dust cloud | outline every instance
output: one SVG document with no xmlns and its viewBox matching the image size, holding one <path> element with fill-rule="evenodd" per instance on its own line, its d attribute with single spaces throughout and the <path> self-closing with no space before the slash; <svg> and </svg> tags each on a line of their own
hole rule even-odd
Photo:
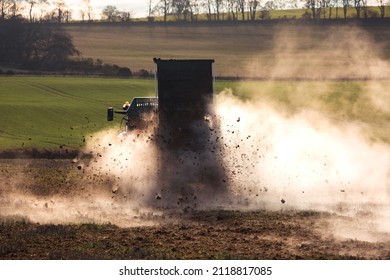
<svg viewBox="0 0 390 280">
<path fill-rule="evenodd" d="M 151 192 L 156 183 L 157 177 L 157 148 L 153 143 L 153 130 L 135 131 L 118 133 L 117 129 L 109 131 L 104 131 L 95 135 L 88 143 L 85 151 L 94 155 L 93 161 L 87 166 L 82 166 L 87 176 L 101 178 L 107 177 L 112 183 L 111 190 L 114 194 L 118 191 L 124 195 L 138 199 L 147 193 Z"/>
<path fill-rule="evenodd" d="M 167 133 L 157 128 L 156 124 L 122 133 L 118 135 L 118 130 L 102 132 L 95 136 L 87 145 L 85 151 L 94 155 L 94 159 L 86 166 L 82 166 L 84 174 L 87 178 L 107 178 L 100 181 L 105 182 L 110 181 L 112 192 L 116 198 L 128 201 L 129 208 L 133 205 L 159 210 L 169 211 L 214 208 L 225 203 L 228 179 L 225 175 L 225 169 L 219 141 L 219 131 L 217 127 L 212 125 L 210 120 L 202 120 L 199 122 L 195 122 L 189 127 L 192 138 L 188 138 L 178 130 L 172 129 Z M 178 136 L 172 134 L 180 132 Z"/>
<path fill-rule="evenodd" d="M 326 211 L 337 215 L 329 222 L 328 233 L 341 238 L 354 238 L 370 241 L 377 241 L 389 236 L 390 228 L 388 221 L 390 217 L 389 197 L 390 193 L 390 145 L 380 140 L 372 141 L 367 132 L 366 126 L 375 123 L 362 124 L 348 119 L 336 122 L 327 112 L 316 106 L 292 111 L 256 97 L 267 89 L 253 88 L 249 99 L 244 101 L 228 89 L 218 94 L 214 100 L 215 116 L 205 121 L 210 127 L 210 132 L 202 138 L 204 142 L 201 153 L 185 149 L 162 153 L 155 127 L 119 134 L 117 129 L 101 132 L 88 140 L 84 153 L 93 156 L 90 160 L 76 159 L 73 164 L 82 177 L 78 186 L 85 191 L 70 198 L 65 196 L 37 197 L 21 194 L 14 197 L 3 195 L 2 215 L 27 215 L 32 221 L 47 222 L 109 222 L 124 226 L 153 223 L 149 220 L 137 222 L 138 217 L 149 216 L 163 217 L 166 211 L 188 211 L 192 209 L 277 210 L 287 211 L 302 210 Z M 381 60 L 379 54 L 373 52 L 373 43 L 368 35 L 356 28 L 350 26 L 329 31 L 319 43 L 314 40 L 308 45 L 298 40 L 291 40 L 293 35 L 282 30 L 277 34 L 271 64 L 255 65 L 260 60 L 255 58 L 248 66 L 253 76 L 273 80 L 283 79 L 294 80 L 306 79 L 316 81 L 353 79 L 366 81 L 364 89 L 367 102 L 380 113 L 389 114 L 389 97 L 388 88 L 378 81 L 389 77 L 390 69 L 388 62 Z M 302 89 L 297 85 L 290 94 L 299 94 Z M 165 167 L 163 177 L 173 179 L 162 182 L 161 166 Z"/>
<path fill-rule="evenodd" d="M 309 86 L 298 83 L 290 87 L 284 102 L 275 102 L 277 97 L 262 98 L 269 89 L 252 87 L 246 95 L 253 97 L 245 102 L 235 97 L 227 90 L 218 96 L 218 108 L 222 121 L 222 129 L 227 155 L 235 155 L 225 159 L 232 175 L 231 189 L 249 209 L 288 210 L 313 210 L 334 213 L 335 217 L 329 220 L 327 233 L 339 238 L 354 238 L 368 241 L 389 240 L 390 227 L 388 223 L 390 216 L 389 198 L 390 190 L 390 146 L 386 134 L 389 128 L 387 123 L 390 97 L 387 82 L 390 72 L 389 62 L 382 59 L 383 50 L 362 28 L 339 26 L 321 34 L 314 30 L 305 30 L 318 40 L 302 41 L 297 31 L 281 30 L 276 36 L 274 52 L 270 55 L 272 63 L 259 64 L 259 58 L 254 57 L 247 67 L 253 77 L 274 80 L 316 81 L 312 96 L 305 94 Z M 349 80 L 365 81 L 351 93 L 339 91 L 337 98 L 338 105 L 332 104 L 324 96 L 333 90 L 326 81 L 344 81 Z M 374 134 L 383 136 L 375 138 Z M 348 94 L 355 98 L 347 98 Z"/>
<path fill-rule="evenodd" d="M 92 160 L 88 159 L 76 159 L 72 161 L 68 159 L 55 160 L 31 159 L 11 160 L 9 165 L 7 160 L 3 161 L 0 176 L 2 180 L 0 191 L 0 222 L 28 221 L 33 223 L 52 224 L 69 224 L 90 223 L 105 224 L 109 223 L 125 227 L 154 225 L 164 220 L 163 213 L 155 209 L 148 209 L 144 204 L 141 208 L 135 200 L 131 205 L 122 199 L 116 199 L 115 194 L 114 174 L 107 176 L 99 173 L 97 166 L 93 165 L 89 171 L 88 167 Z M 7 165 L 11 168 L 6 169 Z"/>
<path fill-rule="evenodd" d="M 325 211 L 356 218 L 360 215 L 366 218 L 371 217 L 371 228 L 375 223 L 380 231 L 387 226 L 378 220 L 390 216 L 388 204 L 390 185 L 390 148 L 388 144 L 369 141 L 358 126 L 345 123 L 341 126 L 335 125 L 323 115 L 307 110 L 288 117 L 274 108 L 254 102 L 244 102 L 226 93 L 218 96 L 218 106 L 222 120 L 223 136 L 225 143 L 226 155 L 232 155 L 225 158 L 231 175 L 231 190 L 247 209 L 286 210 L 308 210 Z M 354 222 L 365 222 L 362 218 Z"/>
<path fill-rule="evenodd" d="M 353 122 L 336 122 L 323 112 L 307 109 L 292 114 L 275 106 L 251 99 L 245 101 L 233 95 L 231 90 L 226 90 L 217 95 L 214 102 L 218 124 L 204 140 L 206 144 L 202 153 L 185 150 L 175 150 L 170 158 L 161 155 L 154 130 L 134 131 L 130 132 L 124 137 L 118 136 L 117 131 L 103 133 L 88 145 L 87 149 L 96 155 L 94 161 L 84 168 L 87 173 L 103 176 L 111 176 L 112 182 L 111 190 L 117 197 L 125 200 L 129 208 L 134 206 L 163 211 L 198 209 L 229 209 L 245 211 L 257 210 L 284 211 L 322 211 L 334 213 L 335 217 L 328 221 L 329 225 L 327 233 L 342 238 L 354 238 L 370 241 L 377 241 L 390 232 L 387 220 L 390 216 L 388 201 L 390 190 L 390 145 L 380 141 L 374 141 L 366 135 L 365 127 Z M 167 167 L 164 178 L 170 177 L 170 194 L 164 193 L 168 189 L 161 186 L 159 170 L 161 162 Z M 210 181 L 197 180 L 203 176 L 208 177 L 215 169 L 216 158 L 224 171 L 222 175 L 216 171 L 217 177 Z M 225 184 L 223 191 L 212 191 L 219 182 Z"/>
<path fill-rule="evenodd" d="M 246 64 L 245 71 L 247 75 L 253 78 L 280 80 L 289 80 L 293 79 L 300 80 L 359 80 L 388 79 L 390 73 L 390 69 L 388 61 L 384 60 L 386 47 L 376 40 L 373 36 L 357 26 L 340 24 L 332 27 L 320 26 L 281 27 L 275 34 L 271 44 L 273 46 L 265 53 L 259 52 L 259 56 L 253 56 Z"/>
<path fill-rule="evenodd" d="M 56 195 L 43 197 L 30 194 L 26 194 L 14 192 L 8 197 L 1 197 L 2 206 L 0 218 L 0 222 L 7 221 L 15 222 L 16 221 L 26 221 L 34 223 L 47 224 L 73 224 L 86 223 L 107 224 L 109 223 L 124 227 L 141 226 L 149 226 L 157 224 L 162 218 L 164 214 L 144 208 L 129 207 L 129 205 L 119 202 L 113 203 L 111 198 L 101 194 L 91 193 L 86 196 L 81 195 L 75 196 L 70 196 Z"/>
</svg>

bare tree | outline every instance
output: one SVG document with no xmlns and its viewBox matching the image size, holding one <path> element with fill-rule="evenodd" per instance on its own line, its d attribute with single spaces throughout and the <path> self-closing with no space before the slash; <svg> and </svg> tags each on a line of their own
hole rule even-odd
<svg viewBox="0 0 390 280">
<path fill-rule="evenodd" d="M 60 24 L 66 17 L 65 13 L 66 5 L 65 1 L 61 0 L 58 0 L 57 2 L 56 0 L 54 4 L 55 8 L 53 15 L 54 18 L 52 19 L 56 18 L 56 22 L 57 20 Z"/>
<path fill-rule="evenodd" d="M 200 14 L 201 8 L 201 0 L 192 0 L 190 5 L 191 13 L 191 20 L 194 21 L 198 20 L 198 15 Z"/>
<path fill-rule="evenodd" d="M 11 4 L 11 1 L 7 0 L 0 0 L 0 19 L 5 19 L 8 13 L 9 8 Z"/>
<path fill-rule="evenodd" d="M 212 19 L 212 1 L 214 0 L 204 0 L 202 4 L 206 12 L 207 18 L 210 22 Z"/>
<path fill-rule="evenodd" d="M 256 18 L 256 13 L 259 3 L 259 1 L 255 0 L 249 0 L 248 2 L 250 12 L 249 10 L 250 19 L 252 20 L 255 20 Z"/>
<path fill-rule="evenodd" d="M 84 22 L 85 20 L 85 15 L 86 17 L 85 12 L 85 11 L 81 9 L 79 11 L 80 18 L 81 16 L 81 21 Z"/>
<path fill-rule="evenodd" d="M 118 10 L 116 6 L 111 5 L 107 5 L 102 11 L 102 19 L 107 21 L 110 22 L 116 22 L 118 21 L 127 22 L 131 21 L 132 16 L 133 18 L 134 12 L 132 11 L 122 11 Z"/>
<path fill-rule="evenodd" d="M 316 11 L 317 5 L 317 0 L 306 0 L 306 5 L 305 3 L 306 8 L 310 9 L 312 13 L 312 18 L 315 19 L 317 18 L 317 9 Z"/>
<path fill-rule="evenodd" d="M 390 0 L 377 0 L 378 6 L 380 11 L 380 15 L 382 19 L 386 16 L 385 15 L 386 6 L 390 5 Z"/>
<path fill-rule="evenodd" d="M 198 0 L 171 0 L 170 7 L 170 11 L 176 16 L 176 20 L 178 21 L 182 20 L 189 21 L 189 20 L 193 21 L 197 19 L 196 16 L 200 13 L 200 9 L 203 5 L 205 8 L 208 3 L 211 11 L 211 5 L 213 0 L 204 1 Z M 218 0 L 221 1 L 223 0 Z M 208 16 L 209 18 L 209 13 Z"/>
<path fill-rule="evenodd" d="M 339 0 L 333 0 L 335 9 L 336 11 L 336 15 L 335 16 L 337 20 L 339 16 Z"/>
<path fill-rule="evenodd" d="M 356 10 L 356 17 L 359 18 L 360 18 L 361 14 L 362 4 L 362 0 L 354 0 L 354 6 Z"/>
<path fill-rule="evenodd" d="M 237 20 L 238 16 L 239 8 L 237 0 L 226 0 L 227 4 L 227 10 L 229 18 L 229 19 L 236 20 Z"/>
<path fill-rule="evenodd" d="M 68 21 L 72 20 L 72 11 L 68 9 L 64 9 L 66 10 L 63 10 L 62 16 L 62 20 L 66 22 L 70 22 Z"/>
<path fill-rule="evenodd" d="M 102 10 L 102 14 L 103 18 L 109 22 L 113 22 L 116 21 L 119 12 L 118 9 L 115 7 L 117 6 L 108 5 Z"/>
<path fill-rule="evenodd" d="M 3 19 L 7 17 L 14 17 L 19 16 L 22 10 L 23 9 L 21 4 L 22 0 L 2 0 L 0 1 L 1 7 L 1 18 Z"/>
<path fill-rule="evenodd" d="M 212 1 L 215 13 L 213 14 L 215 15 L 215 19 L 219 21 L 220 20 L 220 16 L 223 5 L 223 0 L 214 0 Z"/>
<path fill-rule="evenodd" d="M 29 6 L 29 18 L 30 22 L 32 22 L 36 19 L 34 19 L 33 11 L 34 7 L 39 6 L 44 7 L 42 6 L 47 5 L 49 4 L 48 0 L 25 0 Z M 42 15 L 42 10 L 41 13 Z"/>
<path fill-rule="evenodd" d="M 268 1 L 264 4 L 264 8 L 268 10 L 273 10 L 277 9 L 277 7 L 274 1 Z"/>
<path fill-rule="evenodd" d="M 327 9 L 329 9 L 331 5 L 331 0 L 319 0 L 319 5 L 318 9 L 321 9 L 318 11 L 319 15 L 318 17 L 320 18 L 321 16 L 321 12 L 323 15 L 324 20 L 326 17 L 326 13 Z"/>
<path fill-rule="evenodd" d="M 347 19 L 347 15 L 349 4 L 349 0 L 342 0 L 343 2 L 343 9 L 344 19 Z"/>
<path fill-rule="evenodd" d="M 187 20 L 188 10 L 188 1 L 184 0 L 172 0 L 172 11 L 175 15 L 176 16 L 176 20 L 179 21 L 182 19 L 183 16 L 184 20 Z"/>
<path fill-rule="evenodd" d="M 9 1 L 5 0 L 0 0 L 0 19 L 5 19 L 6 17 L 7 12 L 8 8 Z"/>
<path fill-rule="evenodd" d="M 362 0 L 362 3 L 363 15 L 366 20 L 368 17 L 368 5 L 367 0 Z"/>
<path fill-rule="evenodd" d="M 0 11 L 1 9 L 0 19 L 4 19 L 8 17 L 14 17 L 19 16 L 22 10 L 22 6 L 21 4 L 22 0 L 0 0 Z"/>
<path fill-rule="evenodd" d="M 148 17 L 150 18 L 151 17 L 153 12 L 152 5 L 152 0 L 149 0 L 148 5 Z"/>
<path fill-rule="evenodd" d="M 37 3 L 39 1 L 35 0 L 27 0 L 27 2 L 29 5 L 29 16 L 30 22 L 33 22 L 33 18 L 32 14 L 33 8 Z"/>
<path fill-rule="evenodd" d="M 168 15 L 171 11 L 171 0 L 160 0 L 154 7 L 153 6 L 152 13 L 156 13 L 160 15 L 162 14 L 165 22 L 167 21 L 167 17 Z"/>
<path fill-rule="evenodd" d="M 93 17 L 93 9 L 91 3 L 91 1 L 89 0 L 83 0 L 83 10 L 81 10 L 85 18 L 85 14 L 87 17 L 89 22 L 90 21 L 91 21 Z"/>
<path fill-rule="evenodd" d="M 134 12 L 132 11 L 121 11 L 119 12 L 118 13 L 118 17 L 121 21 L 126 22 L 130 22 L 134 15 Z"/>
<path fill-rule="evenodd" d="M 327 0 L 328 2 L 328 12 L 329 10 L 328 14 L 328 18 L 331 19 L 333 15 L 333 8 L 334 8 L 336 3 L 334 3 L 338 0 Z"/>
<path fill-rule="evenodd" d="M 242 18 L 242 20 L 245 20 L 246 3 L 246 0 L 237 0 L 238 4 L 238 7 L 241 12 Z"/>
<path fill-rule="evenodd" d="M 270 19 L 270 11 L 274 9 L 274 3 L 271 1 L 267 1 L 261 9 L 260 12 L 260 19 L 264 20 L 266 19 Z"/>
</svg>

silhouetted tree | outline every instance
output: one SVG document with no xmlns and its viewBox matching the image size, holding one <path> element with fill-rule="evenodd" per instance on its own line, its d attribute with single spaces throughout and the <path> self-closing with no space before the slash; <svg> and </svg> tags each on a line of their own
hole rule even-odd
<svg viewBox="0 0 390 280">
<path fill-rule="evenodd" d="M 169 14 L 171 10 L 171 1 L 169 0 L 161 0 L 154 6 L 153 10 L 152 8 L 153 13 L 156 13 L 160 15 L 163 15 L 164 22 L 168 21 L 167 20 L 167 17 Z"/>
<path fill-rule="evenodd" d="M 227 2 L 227 8 L 228 16 L 230 20 L 237 20 L 237 14 L 238 10 L 237 5 L 237 1 L 235 0 L 226 0 Z"/>
<path fill-rule="evenodd" d="M 368 17 L 368 4 L 367 0 L 362 0 L 362 3 L 363 15 L 366 20 Z"/>
<path fill-rule="evenodd" d="M 222 7 L 223 9 L 223 0 L 215 0 L 211 3 L 213 3 L 214 9 L 215 19 L 219 21 L 222 18 L 220 18 Z"/>
<path fill-rule="evenodd" d="M 92 6 L 90 2 L 90 0 L 83 0 L 83 9 L 80 11 L 82 15 L 82 18 L 84 21 L 85 17 L 86 15 L 89 21 L 91 21 L 93 16 L 93 10 Z"/>
<path fill-rule="evenodd" d="M 122 77 L 127 78 L 132 76 L 132 74 L 131 70 L 127 67 L 122 67 L 118 69 L 117 75 L 120 77 Z"/>
<path fill-rule="evenodd" d="M 317 10 L 316 12 L 317 4 L 317 0 L 307 0 L 305 6 L 306 4 L 306 8 L 310 9 L 312 14 L 312 18 L 315 19 L 317 18 Z"/>
<path fill-rule="evenodd" d="M 359 18 L 360 18 L 361 14 L 362 4 L 363 4 L 362 0 L 354 0 L 354 6 L 356 10 L 356 17 Z"/>
<path fill-rule="evenodd" d="M 102 14 L 104 18 L 105 19 L 110 22 L 112 22 L 116 21 L 119 12 L 118 9 L 117 10 L 116 6 L 108 5 L 103 9 Z"/>
<path fill-rule="evenodd" d="M 39 23 L 30 23 L 22 19 L 14 18 L 0 21 L 0 64 L 30 69 L 35 68 L 60 69 L 64 67 L 68 61 L 72 56 L 81 54 L 74 46 L 70 36 L 66 33 L 58 26 Z"/>
<path fill-rule="evenodd" d="M 349 4 L 349 0 L 342 0 L 343 2 L 343 9 L 344 19 L 347 19 L 347 15 Z"/>
<path fill-rule="evenodd" d="M 382 19 L 385 17 L 386 6 L 389 6 L 390 4 L 390 0 L 377 0 L 378 6 L 380 11 L 380 15 Z"/>
<path fill-rule="evenodd" d="M 246 6 L 245 8 L 246 4 L 246 0 L 237 0 L 239 8 L 240 12 L 241 10 L 242 20 L 245 20 L 245 12 Z"/>
<path fill-rule="evenodd" d="M 249 10 L 250 18 L 251 20 L 255 20 L 256 18 L 256 12 L 259 5 L 259 1 L 257 0 L 251 0 L 248 2 L 249 6 Z"/>
</svg>

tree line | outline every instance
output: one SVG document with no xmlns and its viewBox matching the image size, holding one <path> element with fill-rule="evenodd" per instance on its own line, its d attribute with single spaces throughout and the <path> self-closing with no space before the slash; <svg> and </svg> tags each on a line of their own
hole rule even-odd
<svg viewBox="0 0 390 280">
<path fill-rule="evenodd" d="M 75 18 L 80 18 L 83 20 L 94 20 L 95 16 L 92 7 L 91 0 L 80 0 L 79 7 L 81 8 L 77 11 L 72 10 L 65 0 L 0 0 L 0 20 L 13 18 L 17 17 L 22 18 L 26 18 L 31 22 L 59 22 L 59 23 L 72 21 Z"/>
<path fill-rule="evenodd" d="M 79 55 L 80 53 L 74 46 L 70 36 L 66 33 L 58 26 L 36 23 L 26 23 L 24 19 L 12 18 L 0 21 L 0 64 L 12 67 L 19 67 L 27 69 L 54 69 L 63 68 L 71 56 Z"/>
<path fill-rule="evenodd" d="M 367 0 L 306 0 L 305 7 L 312 12 L 305 15 L 314 19 L 327 18 L 332 18 L 334 10 L 335 16 L 337 18 L 343 17 L 345 20 L 348 16 L 349 8 L 354 8 L 355 12 L 355 18 L 368 18 L 377 17 L 377 12 L 370 9 L 370 5 L 374 5 L 372 1 L 370 2 Z M 386 7 L 390 5 L 390 0 L 375 0 L 376 7 L 378 8 L 379 12 L 378 16 L 384 18 L 386 14 Z"/>
<path fill-rule="evenodd" d="M 233 20 L 264 20 L 270 18 L 270 12 L 275 10 L 294 9 L 302 9 L 302 18 L 320 19 L 325 18 L 342 18 L 353 17 L 357 18 L 386 17 L 386 9 L 390 4 L 390 0 L 143 0 L 148 2 L 148 13 L 147 20 L 152 21 L 191 21 L 206 20 L 210 21 Z M 65 0 L 0 0 L 0 20 L 15 17 L 23 17 L 32 22 L 36 21 L 55 22 L 68 22 L 76 20 L 87 21 L 98 20 L 112 22 L 124 21 L 125 22 L 133 20 L 134 14 L 129 3 L 129 10 L 119 10 L 115 5 L 108 5 L 98 12 L 94 10 L 91 2 L 96 0 L 81 0 L 77 11 L 72 10 Z"/>
<path fill-rule="evenodd" d="M 376 13 L 370 8 L 369 4 L 374 7 L 377 7 L 381 18 L 385 18 L 386 7 L 390 5 L 390 0 L 373 0 L 370 2 L 367 0 L 275 0 L 157 0 L 157 4 L 153 5 L 153 1 L 149 0 L 149 18 L 153 19 L 156 15 L 162 17 L 163 21 L 167 21 L 168 17 L 172 17 L 177 21 L 194 21 L 198 20 L 199 15 L 206 15 L 206 19 L 210 21 L 229 20 L 262 20 L 270 18 L 270 12 L 274 10 L 295 9 L 300 9 L 305 10 L 301 18 L 310 18 L 314 19 L 327 18 L 347 18 L 351 7 L 356 10 L 356 15 L 349 16 L 359 18 L 377 17 Z"/>
</svg>

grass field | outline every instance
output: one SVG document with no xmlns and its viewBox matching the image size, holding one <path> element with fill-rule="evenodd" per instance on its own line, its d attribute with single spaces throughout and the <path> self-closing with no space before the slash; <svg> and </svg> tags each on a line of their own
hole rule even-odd
<svg viewBox="0 0 390 280">
<path fill-rule="evenodd" d="M 0 145 L 1 149 L 38 147 L 55 149 L 60 147 L 79 148 L 84 146 L 84 140 L 93 133 L 111 126 L 120 128 L 120 117 L 116 117 L 114 123 L 106 122 L 106 107 L 111 106 L 118 108 L 127 100 L 131 101 L 133 96 L 154 96 L 154 80 L 130 79 L 84 78 L 78 77 L 34 77 L 16 76 L 14 77 L 0 77 L 0 116 L 1 120 L 0 133 Z M 364 124 L 373 139 L 380 139 L 390 143 L 390 128 L 388 124 L 390 117 L 390 113 L 386 106 L 389 101 L 389 97 L 386 93 L 386 89 L 390 87 L 390 81 L 330 81 L 326 82 L 310 81 L 254 81 L 250 82 L 216 81 L 216 93 L 226 89 L 232 89 L 233 93 L 244 99 L 251 99 L 256 100 L 263 104 L 270 104 L 274 107 L 281 108 L 290 114 L 296 113 L 306 109 L 314 110 L 324 114 L 334 122 L 356 122 Z M 379 98 L 378 105 L 373 97 Z"/>
<path fill-rule="evenodd" d="M 55 148 L 62 146 L 76 148 L 82 146 L 85 138 L 90 134 L 110 125 L 106 120 L 106 107 L 111 106 L 120 107 L 122 103 L 136 95 L 140 96 L 153 94 L 153 82 L 148 80 L 136 80 L 81 78 L 45 77 L 1 77 L 0 100 L 1 115 L 0 138 L 0 147 L 5 148 L 40 147 Z"/>
<path fill-rule="evenodd" d="M 119 109 L 125 101 L 129 101 L 136 96 L 154 96 L 154 80 L 142 79 L 119 79 L 97 78 L 65 77 L 36 77 L 26 76 L 0 77 L 0 116 L 1 120 L 0 131 L 0 149 L 37 147 L 54 148 L 62 147 L 79 148 L 84 145 L 84 139 L 90 134 L 111 126 L 120 128 L 120 115 L 111 123 L 106 121 L 106 107 L 113 106 Z M 218 83 L 218 90 L 223 88 L 230 83 Z"/>
</svg>

